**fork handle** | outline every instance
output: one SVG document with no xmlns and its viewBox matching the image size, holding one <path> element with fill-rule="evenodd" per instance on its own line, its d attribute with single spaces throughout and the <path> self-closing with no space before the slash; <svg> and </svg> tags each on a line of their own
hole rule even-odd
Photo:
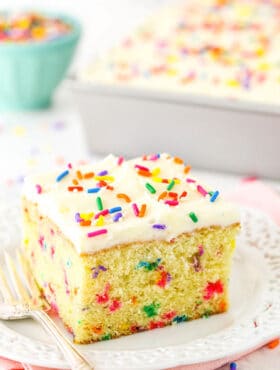
<svg viewBox="0 0 280 370">
<path fill-rule="evenodd" d="M 33 310 L 35 311 L 30 312 L 31 316 L 40 323 L 41 323 L 45 330 L 51 334 L 56 343 L 63 354 L 65 358 L 72 370 L 94 370 L 93 366 L 85 358 L 74 346 L 69 339 L 65 337 L 65 336 L 55 324 L 52 320 L 48 315 L 48 314 L 43 311 Z"/>
</svg>

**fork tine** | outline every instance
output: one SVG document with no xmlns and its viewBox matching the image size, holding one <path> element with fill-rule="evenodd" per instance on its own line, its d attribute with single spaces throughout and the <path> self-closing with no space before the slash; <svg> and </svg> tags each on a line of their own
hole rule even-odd
<svg viewBox="0 0 280 370">
<path fill-rule="evenodd" d="M 17 297 L 27 303 L 30 302 L 30 297 L 27 292 L 26 288 L 24 286 L 21 281 L 21 279 L 18 273 L 14 262 L 10 256 L 7 252 L 4 252 L 5 259 L 6 263 L 10 276 L 12 285 L 17 295 Z"/>
<path fill-rule="evenodd" d="M 15 300 L 12 292 L 10 288 L 4 273 L 2 269 L 2 267 L 0 267 L 0 291 L 3 297 L 5 303 L 13 303 Z"/>
<path fill-rule="evenodd" d="M 16 253 L 18 261 L 23 273 L 27 287 L 34 303 L 37 307 L 38 304 L 42 306 L 46 309 L 50 308 L 48 304 L 42 297 L 41 291 L 40 290 L 35 281 L 35 280 L 28 267 L 27 262 L 25 258 L 18 248 Z"/>
</svg>

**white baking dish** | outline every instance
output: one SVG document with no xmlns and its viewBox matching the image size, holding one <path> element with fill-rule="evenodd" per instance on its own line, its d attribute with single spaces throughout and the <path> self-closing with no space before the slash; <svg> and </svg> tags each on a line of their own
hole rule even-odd
<svg viewBox="0 0 280 370">
<path fill-rule="evenodd" d="M 88 142 L 94 152 L 102 154 L 110 152 L 131 156 L 147 153 L 168 151 L 183 157 L 189 163 L 197 167 L 246 174 L 259 175 L 276 179 L 280 179 L 280 96 L 279 106 L 265 105 L 222 99 L 171 92 L 148 90 L 129 87 L 109 86 L 80 82 L 75 77 L 66 81 L 66 87 L 73 93 L 86 127 Z"/>
</svg>

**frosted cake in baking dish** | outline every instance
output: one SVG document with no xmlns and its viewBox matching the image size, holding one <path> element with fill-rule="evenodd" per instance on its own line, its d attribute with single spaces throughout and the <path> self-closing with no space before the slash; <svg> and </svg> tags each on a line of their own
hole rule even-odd
<svg viewBox="0 0 280 370">
<path fill-rule="evenodd" d="M 158 154 L 124 161 L 122 157 L 109 156 L 99 163 L 75 168 L 70 164 L 61 174 L 50 173 L 32 176 L 26 179 L 23 191 L 24 253 L 37 282 L 47 300 L 73 334 L 76 343 L 87 343 L 179 323 L 226 311 L 229 305 L 228 289 L 231 261 L 236 235 L 240 227 L 238 211 L 234 206 L 223 200 L 218 191 L 205 186 L 191 176 L 190 167 L 185 165 L 181 159 L 167 154 Z"/>
<path fill-rule="evenodd" d="M 278 0 L 206 0 L 202 1 L 190 0 L 163 9 L 156 14 L 107 54 L 90 64 L 88 68 L 82 72 L 80 78 L 84 81 L 100 84 L 159 90 L 163 91 L 237 99 L 248 101 L 259 101 L 263 103 L 279 104 L 280 88 L 280 4 Z"/>
</svg>

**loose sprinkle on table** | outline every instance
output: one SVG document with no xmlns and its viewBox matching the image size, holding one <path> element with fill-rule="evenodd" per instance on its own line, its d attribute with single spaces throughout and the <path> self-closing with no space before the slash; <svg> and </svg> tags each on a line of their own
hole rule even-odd
<svg viewBox="0 0 280 370">
<path fill-rule="evenodd" d="M 152 194 L 156 193 L 156 190 L 151 184 L 147 183 L 146 182 L 145 186 L 148 191 Z"/>
<path fill-rule="evenodd" d="M 210 202 L 215 202 L 215 201 L 219 195 L 219 191 L 215 191 L 212 195 L 210 199 Z"/>
<path fill-rule="evenodd" d="M 231 362 L 233 363 L 230 363 L 230 370 L 236 370 L 237 368 L 237 364 L 235 362 Z"/>
<path fill-rule="evenodd" d="M 198 219 L 195 213 L 194 212 L 190 212 L 189 215 L 189 216 L 194 223 L 198 222 Z"/>
<path fill-rule="evenodd" d="M 272 341 L 267 344 L 267 346 L 269 349 L 273 349 L 277 347 L 279 345 L 280 341 L 280 339 L 276 339 Z"/>
<path fill-rule="evenodd" d="M 92 231 L 94 232 L 90 232 L 86 235 L 89 237 L 94 237 L 104 234 L 105 234 L 109 231 L 106 229 L 99 229 L 101 230 Z"/>
<path fill-rule="evenodd" d="M 69 174 L 69 170 L 65 170 L 65 171 L 61 173 L 61 174 L 57 176 L 56 181 L 57 182 L 59 182 L 65 177 Z"/>
</svg>

